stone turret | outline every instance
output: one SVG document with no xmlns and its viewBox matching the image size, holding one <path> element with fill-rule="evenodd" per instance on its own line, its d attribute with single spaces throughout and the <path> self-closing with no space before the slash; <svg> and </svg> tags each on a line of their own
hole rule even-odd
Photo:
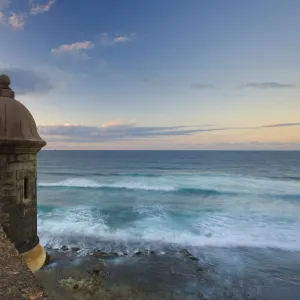
<svg viewBox="0 0 300 300">
<path fill-rule="evenodd" d="M 18 101 L 14 99 L 14 93 L 10 87 L 10 78 L 5 75 L 0 75 L 0 224 L 7 236 L 25 260 L 30 269 L 34 272 L 38 270 L 44 263 L 46 256 L 45 250 L 39 243 L 39 239 L 37 235 L 37 154 L 46 143 L 38 134 L 36 125 L 33 117 L 26 107 Z"/>
</svg>

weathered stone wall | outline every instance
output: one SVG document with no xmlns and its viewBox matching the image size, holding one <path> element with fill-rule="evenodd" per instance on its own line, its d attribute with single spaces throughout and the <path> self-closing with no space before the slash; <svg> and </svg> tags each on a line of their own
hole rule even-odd
<svg viewBox="0 0 300 300">
<path fill-rule="evenodd" d="M 0 223 L 8 237 L 20 253 L 23 253 L 33 248 L 38 243 L 37 230 L 37 193 L 36 188 L 37 166 L 36 153 L 24 154 L 25 153 L 7 154 L 0 152 Z M 24 189 L 26 186 L 25 181 L 25 177 L 28 184 L 28 196 L 25 200 Z"/>
<path fill-rule="evenodd" d="M 0 300 L 44 300 L 49 299 L 46 294 L 44 288 L 37 284 L 36 279 L 32 273 L 28 268 L 27 265 L 8 239 L 0 226 L 0 295 Z"/>
</svg>

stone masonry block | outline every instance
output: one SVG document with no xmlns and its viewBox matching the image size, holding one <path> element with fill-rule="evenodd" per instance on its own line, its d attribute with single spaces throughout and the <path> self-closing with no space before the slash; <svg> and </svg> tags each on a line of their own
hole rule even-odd
<svg viewBox="0 0 300 300">
<path fill-rule="evenodd" d="M 18 162 L 17 156 L 19 155 L 16 154 L 11 154 L 6 156 L 8 164 L 9 163 L 14 162 Z"/>
<path fill-rule="evenodd" d="M 17 161 L 20 162 L 24 162 L 28 161 L 28 154 L 18 154 L 17 157 Z"/>
<path fill-rule="evenodd" d="M 36 154 L 28 154 L 28 161 L 36 161 L 37 158 Z"/>
<path fill-rule="evenodd" d="M 24 175 L 25 171 L 23 169 L 21 170 L 17 170 L 16 173 L 16 178 L 17 180 L 21 180 L 24 179 Z"/>
<path fill-rule="evenodd" d="M 6 170 L 10 172 L 10 171 L 15 172 L 18 170 L 22 170 L 23 168 L 23 163 L 15 162 L 11 163 L 10 162 L 7 166 Z"/>
<path fill-rule="evenodd" d="M 7 164 L 7 157 L 4 155 L 0 155 L 0 168 L 4 168 Z"/>
<path fill-rule="evenodd" d="M 35 169 L 35 163 L 32 161 L 25 161 L 27 162 L 23 162 L 22 167 L 22 169 L 27 169 L 25 170 L 31 169 Z"/>
<path fill-rule="evenodd" d="M 2 193 L 3 196 L 16 196 L 16 194 L 17 194 L 15 189 L 11 189 L 3 188 Z"/>
<path fill-rule="evenodd" d="M 5 179 L 10 180 L 15 180 L 16 178 L 16 172 L 10 171 L 12 172 L 5 172 Z"/>
</svg>

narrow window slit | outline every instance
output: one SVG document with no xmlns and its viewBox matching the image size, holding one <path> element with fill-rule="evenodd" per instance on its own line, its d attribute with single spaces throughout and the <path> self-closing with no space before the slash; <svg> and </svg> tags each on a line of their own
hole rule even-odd
<svg viewBox="0 0 300 300">
<path fill-rule="evenodd" d="M 28 177 L 25 177 L 24 180 L 24 199 L 28 199 L 29 197 L 29 182 Z"/>
</svg>

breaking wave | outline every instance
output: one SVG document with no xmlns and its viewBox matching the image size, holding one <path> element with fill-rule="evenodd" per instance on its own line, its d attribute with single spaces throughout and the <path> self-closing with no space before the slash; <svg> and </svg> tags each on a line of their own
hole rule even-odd
<svg viewBox="0 0 300 300">
<path fill-rule="evenodd" d="M 116 248 L 123 247 L 133 249 L 138 246 L 142 248 L 153 247 L 158 248 L 162 245 L 173 245 L 180 247 L 200 247 L 205 246 L 228 247 L 236 247 L 240 246 L 300 250 L 299 217 L 300 186 L 298 182 L 274 179 L 247 177 L 222 174 L 194 174 L 190 173 L 154 176 L 134 176 L 130 175 L 107 177 L 75 177 L 53 182 L 38 182 L 40 193 L 45 192 L 48 200 L 39 207 L 39 233 L 43 243 L 57 246 L 74 244 L 89 248 L 105 244 Z M 59 202 L 61 197 L 71 197 L 65 206 L 63 200 Z M 77 189 L 78 193 L 66 194 Z"/>
<path fill-rule="evenodd" d="M 65 188 L 72 189 L 91 189 L 114 190 L 122 189 L 127 190 L 138 190 L 158 192 L 176 192 L 193 194 L 220 195 L 224 195 L 233 196 L 239 194 L 274 195 L 286 195 L 294 198 L 299 196 L 300 201 L 300 184 L 295 181 L 274 180 L 263 178 L 256 178 L 237 176 L 213 175 L 175 175 L 145 176 L 141 174 L 139 176 L 125 175 L 120 178 L 118 176 L 108 180 L 107 177 L 94 179 L 86 178 L 80 178 L 76 177 L 54 182 L 38 182 L 38 188 L 50 188 L 61 189 Z"/>
</svg>

